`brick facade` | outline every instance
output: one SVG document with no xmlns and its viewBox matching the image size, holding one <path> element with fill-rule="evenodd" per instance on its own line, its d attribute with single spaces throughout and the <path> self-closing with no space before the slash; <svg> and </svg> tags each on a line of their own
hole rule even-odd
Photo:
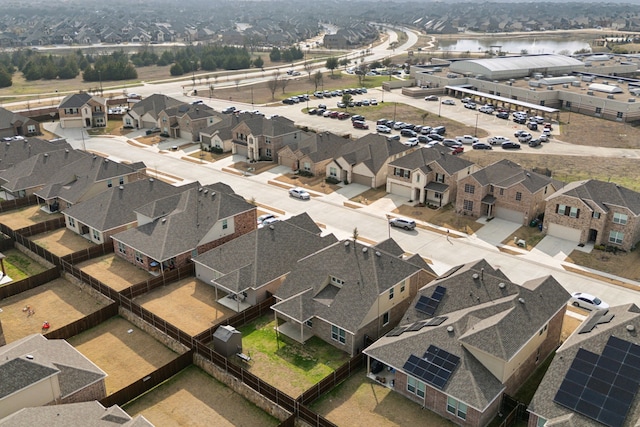
<svg viewBox="0 0 640 427">
<path fill-rule="evenodd" d="M 106 380 L 102 379 L 76 392 L 66 396 L 60 399 L 60 404 L 67 404 L 72 403 L 85 402 L 95 400 L 100 400 L 107 396 L 105 381 Z"/>
</svg>

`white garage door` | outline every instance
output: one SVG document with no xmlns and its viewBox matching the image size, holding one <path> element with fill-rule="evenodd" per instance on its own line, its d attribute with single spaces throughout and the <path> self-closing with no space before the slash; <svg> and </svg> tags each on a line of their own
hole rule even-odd
<svg viewBox="0 0 640 427">
<path fill-rule="evenodd" d="M 406 186 L 401 185 L 397 183 L 392 182 L 390 188 L 390 193 L 396 195 L 397 195 L 410 199 L 411 197 L 411 188 Z"/>
<path fill-rule="evenodd" d="M 579 243 L 581 238 L 581 230 L 552 223 L 549 225 L 547 234 L 556 237 L 567 240 L 572 241 Z"/>
<path fill-rule="evenodd" d="M 513 210 L 499 207 L 496 207 L 495 216 L 502 219 L 522 224 L 524 219 L 524 213 Z"/>
</svg>

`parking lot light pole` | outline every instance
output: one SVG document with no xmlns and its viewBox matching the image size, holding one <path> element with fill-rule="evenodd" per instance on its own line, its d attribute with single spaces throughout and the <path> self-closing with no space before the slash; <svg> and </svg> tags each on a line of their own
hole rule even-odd
<svg viewBox="0 0 640 427">
<path fill-rule="evenodd" d="M 442 102 L 443 101 L 439 100 L 439 105 L 438 116 L 441 117 L 441 108 Z"/>
<path fill-rule="evenodd" d="M 478 123 L 479 113 L 476 113 L 476 119 L 475 128 L 474 137 L 478 137 L 477 136 Z"/>
<path fill-rule="evenodd" d="M 391 219 L 390 215 L 386 214 L 387 223 L 388 231 L 388 238 L 391 239 L 391 232 L 390 219 Z"/>
</svg>

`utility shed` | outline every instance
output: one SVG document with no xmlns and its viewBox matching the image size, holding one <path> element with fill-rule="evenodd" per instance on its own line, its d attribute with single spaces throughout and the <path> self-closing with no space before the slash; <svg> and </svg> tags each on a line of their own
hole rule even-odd
<svg viewBox="0 0 640 427">
<path fill-rule="evenodd" d="M 213 336 L 214 351 L 228 358 L 231 356 L 242 353 L 242 333 L 230 325 L 223 325 L 216 330 Z"/>
</svg>

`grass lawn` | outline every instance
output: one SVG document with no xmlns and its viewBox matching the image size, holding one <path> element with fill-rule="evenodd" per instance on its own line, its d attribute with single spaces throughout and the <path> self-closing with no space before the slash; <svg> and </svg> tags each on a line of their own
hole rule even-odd
<svg viewBox="0 0 640 427">
<path fill-rule="evenodd" d="M 210 162 L 214 162 L 230 156 L 232 155 L 232 152 L 218 153 L 209 152 L 201 150 L 196 152 L 188 155 L 191 157 L 196 159 Z"/>
<path fill-rule="evenodd" d="M 361 194 L 350 199 L 352 201 L 368 205 L 369 204 L 374 202 L 386 196 L 387 195 L 385 186 L 382 186 L 378 188 L 371 188 L 362 193 Z"/>
<path fill-rule="evenodd" d="M 90 136 L 103 135 L 114 134 L 122 128 L 122 120 L 108 120 L 106 127 L 89 129 L 88 128 L 87 132 Z"/>
<path fill-rule="evenodd" d="M 566 258 L 566 261 L 600 271 L 636 281 L 640 280 L 640 251 L 624 252 L 605 252 L 601 250 L 594 249 L 591 253 L 586 253 L 581 251 L 575 250 Z M 607 280 L 599 275 L 599 280 Z"/>
<path fill-rule="evenodd" d="M 274 180 L 284 182 L 291 185 L 302 187 L 306 189 L 315 191 L 319 193 L 328 194 L 341 188 L 337 185 L 331 184 L 325 182 L 325 176 L 313 176 L 309 177 L 297 175 L 292 173 L 290 173 L 278 177 Z"/>
<path fill-rule="evenodd" d="M 45 271 L 47 268 L 39 264 L 34 260 L 30 258 L 20 251 L 16 249 L 10 249 L 2 253 L 7 257 L 3 261 L 5 272 L 13 281 L 18 281 Z"/>
<path fill-rule="evenodd" d="M 526 241 L 526 250 L 531 250 L 546 236 L 536 227 L 522 226 L 509 236 L 502 241 L 504 245 L 516 247 L 515 238 L 521 239 Z"/>
<path fill-rule="evenodd" d="M 241 328 L 243 340 L 243 352 L 250 355 L 252 359 L 248 368 L 251 373 L 295 398 L 346 362 L 349 358 L 347 354 L 326 343 L 317 337 L 313 337 L 304 344 L 300 344 L 280 334 L 276 341 L 275 322 L 271 316 L 264 316 Z"/>
<path fill-rule="evenodd" d="M 424 221 L 442 227 L 449 229 L 467 233 L 471 233 L 475 232 L 481 228 L 482 224 L 476 221 L 476 219 L 471 217 L 457 214 L 451 204 L 438 209 L 433 209 L 428 207 L 424 207 L 408 205 L 403 205 L 392 211 L 404 217 L 413 218 L 417 220 Z"/>
</svg>

